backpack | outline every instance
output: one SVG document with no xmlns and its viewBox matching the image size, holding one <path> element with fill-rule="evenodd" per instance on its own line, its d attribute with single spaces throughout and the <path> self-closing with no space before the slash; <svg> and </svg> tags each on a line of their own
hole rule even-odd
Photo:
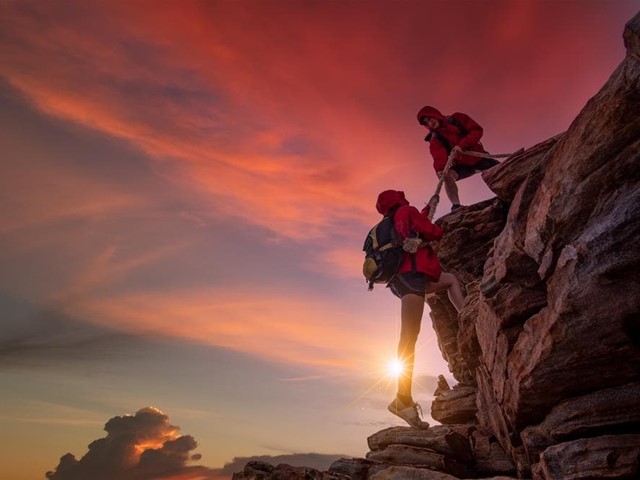
<svg viewBox="0 0 640 480">
<path fill-rule="evenodd" d="M 451 146 L 449 141 L 441 135 L 434 131 L 432 131 L 425 137 L 425 141 L 430 142 L 434 136 L 445 148 L 448 154 L 450 154 L 452 150 L 452 146 Z M 466 136 L 468 132 L 459 121 L 452 116 L 446 116 L 446 121 L 452 125 L 456 126 L 459 130 L 462 137 Z"/>
<path fill-rule="evenodd" d="M 404 258 L 404 251 L 399 241 L 399 237 L 394 225 L 393 219 L 395 212 L 394 210 L 389 216 L 386 216 L 370 230 L 364 242 L 363 250 L 365 253 L 365 258 L 363 266 L 363 273 L 368 284 L 368 289 L 372 290 L 375 283 L 387 283 L 398 271 Z"/>
</svg>

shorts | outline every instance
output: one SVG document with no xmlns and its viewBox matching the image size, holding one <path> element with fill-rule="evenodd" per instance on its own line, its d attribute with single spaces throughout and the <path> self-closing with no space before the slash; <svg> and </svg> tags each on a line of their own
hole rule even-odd
<svg viewBox="0 0 640 480">
<path fill-rule="evenodd" d="M 464 179 L 469 177 L 480 171 L 486 170 L 500 163 L 498 160 L 491 158 L 482 158 L 480 161 L 473 165 L 467 165 L 455 164 L 450 168 L 457 173 L 459 177 L 458 180 Z"/>
<path fill-rule="evenodd" d="M 394 275 L 388 283 L 386 288 L 390 288 L 393 294 L 399 298 L 401 298 L 408 294 L 413 294 L 425 297 L 426 291 L 429 281 L 425 274 L 417 272 L 404 272 Z"/>
</svg>

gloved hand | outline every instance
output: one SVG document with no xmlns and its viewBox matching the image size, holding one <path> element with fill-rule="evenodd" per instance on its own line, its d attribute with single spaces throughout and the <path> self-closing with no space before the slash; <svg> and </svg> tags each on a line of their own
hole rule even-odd
<svg viewBox="0 0 640 480">
<path fill-rule="evenodd" d="M 403 250 L 409 253 L 416 253 L 419 247 L 423 244 L 423 240 L 420 238 L 413 237 L 409 237 L 404 240 L 403 245 Z"/>
<path fill-rule="evenodd" d="M 461 147 L 457 146 L 456 146 L 452 148 L 451 154 L 455 160 L 456 159 L 460 158 L 463 154 L 463 151 Z"/>
</svg>

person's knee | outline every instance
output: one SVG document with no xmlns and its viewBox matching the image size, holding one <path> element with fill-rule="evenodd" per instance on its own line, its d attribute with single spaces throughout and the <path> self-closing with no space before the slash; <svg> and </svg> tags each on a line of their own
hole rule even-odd
<svg viewBox="0 0 640 480">
<path fill-rule="evenodd" d="M 458 179 L 458 175 L 456 171 L 452 169 L 449 169 L 446 174 L 446 180 L 451 181 L 449 182 L 454 182 Z"/>
</svg>

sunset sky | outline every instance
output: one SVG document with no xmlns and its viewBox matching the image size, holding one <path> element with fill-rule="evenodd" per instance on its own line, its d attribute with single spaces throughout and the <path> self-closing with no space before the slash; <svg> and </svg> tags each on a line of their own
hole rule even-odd
<svg viewBox="0 0 640 480">
<path fill-rule="evenodd" d="M 497 154 L 531 146 L 565 130 L 590 97 L 597 92 L 624 57 L 623 27 L 640 9 L 640 0 L 518 0 L 504 1 L 386 0 L 38 1 L 0 0 L 0 430 L 0 478 L 15 480 L 43 479 L 67 452 L 83 458 L 90 443 L 107 435 L 103 428 L 110 419 L 109 439 L 127 422 L 153 426 L 149 449 L 185 434 L 174 479 L 216 478 L 216 470 L 237 457 L 294 455 L 288 459 L 310 459 L 310 453 L 365 456 L 367 435 L 398 423 L 385 409 L 395 392 L 384 366 L 393 357 L 399 330 L 399 301 L 381 286 L 368 293 L 361 272 L 363 238 L 378 216 L 374 206 L 379 191 L 400 188 L 418 208 L 429 199 L 437 182 L 416 113 L 426 103 L 445 112 L 466 111 L 485 128 L 484 147 Z M 448 375 L 426 312 L 418 350 L 416 399 L 428 412 L 436 375 Z M 478 176 L 459 182 L 462 202 L 467 205 L 493 196 Z M 448 213 L 451 204 L 443 197 L 436 216 Z"/>
</svg>

